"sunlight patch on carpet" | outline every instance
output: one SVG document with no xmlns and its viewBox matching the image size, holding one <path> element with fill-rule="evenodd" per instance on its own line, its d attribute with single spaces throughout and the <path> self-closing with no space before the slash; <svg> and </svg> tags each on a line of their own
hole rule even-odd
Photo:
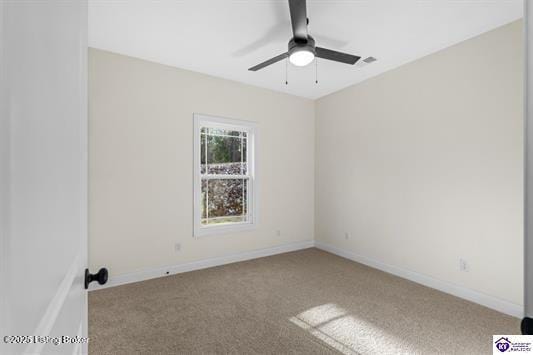
<svg viewBox="0 0 533 355">
<path fill-rule="evenodd" d="M 380 328 L 368 321 L 355 316 L 336 304 L 328 303 L 307 310 L 289 319 L 294 324 L 308 332 L 328 345 L 345 354 L 366 354 L 373 353 L 390 354 L 405 353 L 412 349 L 406 342 Z"/>
</svg>

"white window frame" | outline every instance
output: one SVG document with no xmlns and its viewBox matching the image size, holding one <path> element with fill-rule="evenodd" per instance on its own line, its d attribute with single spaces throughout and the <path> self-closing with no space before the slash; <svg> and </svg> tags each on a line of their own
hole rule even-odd
<svg viewBox="0 0 533 355">
<path fill-rule="evenodd" d="M 193 168 L 194 174 L 193 199 L 194 237 L 201 237 L 210 235 L 223 234 L 255 229 L 258 221 L 257 190 L 257 147 L 258 137 L 257 126 L 255 122 L 218 117 L 202 114 L 195 113 L 193 116 L 194 124 L 194 163 Z M 247 131 L 247 169 L 248 173 L 247 206 L 248 220 L 245 222 L 239 222 L 222 225 L 202 226 L 201 221 L 201 188 L 202 184 L 201 165 L 201 144 L 200 133 L 202 127 L 218 128 L 228 130 Z M 231 175 L 226 178 L 233 177 Z"/>
</svg>

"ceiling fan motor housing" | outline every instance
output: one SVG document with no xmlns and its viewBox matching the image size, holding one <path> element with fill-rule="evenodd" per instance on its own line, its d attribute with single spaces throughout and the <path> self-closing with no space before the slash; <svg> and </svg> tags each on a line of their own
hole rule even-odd
<svg viewBox="0 0 533 355">
<path fill-rule="evenodd" d="M 289 41 L 288 46 L 288 52 L 289 56 L 293 53 L 295 52 L 302 51 L 302 50 L 310 52 L 316 55 L 315 45 L 315 41 L 311 36 L 307 36 L 307 39 L 294 38 L 294 37 Z"/>
</svg>

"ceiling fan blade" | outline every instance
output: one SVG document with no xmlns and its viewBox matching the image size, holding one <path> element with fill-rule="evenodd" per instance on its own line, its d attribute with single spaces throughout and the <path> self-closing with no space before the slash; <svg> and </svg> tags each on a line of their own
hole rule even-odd
<svg viewBox="0 0 533 355">
<path fill-rule="evenodd" d="M 307 26 L 306 0 L 289 0 L 289 5 L 291 21 L 294 37 L 300 39 L 307 40 L 308 35 Z"/>
<path fill-rule="evenodd" d="M 281 54 L 268 60 L 257 65 L 248 69 L 250 71 L 256 71 L 261 69 L 265 67 L 287 58 L 288 54 L 289 53 L 285 53 Z"/>
<path fill-rule="evenodd" d="M 361 57 L 348 54 L 319 47 L 316 47 L 316 57 L 321 58 L 352 65 L 356 63 Z"/>
</svg>

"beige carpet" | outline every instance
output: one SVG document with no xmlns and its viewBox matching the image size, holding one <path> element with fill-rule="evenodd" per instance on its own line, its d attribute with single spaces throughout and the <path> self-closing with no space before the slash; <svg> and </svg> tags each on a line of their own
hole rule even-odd
<svg viewBox="0 0 533 355">
<path fill-rule="evenodd" d="M 446 294 L 367 267 L 316 249 L 295 252 L 166 277 L 89 293 L 89 349 L 91 354 L 189 354 L 212 353 L 255 354 L 308 354 L 325 353 L 394 354 L 407 353 L 430 354 L 491 354 L 492 334 L 516 334 L 519 328 L 519 320 Z"/>
</svg>

